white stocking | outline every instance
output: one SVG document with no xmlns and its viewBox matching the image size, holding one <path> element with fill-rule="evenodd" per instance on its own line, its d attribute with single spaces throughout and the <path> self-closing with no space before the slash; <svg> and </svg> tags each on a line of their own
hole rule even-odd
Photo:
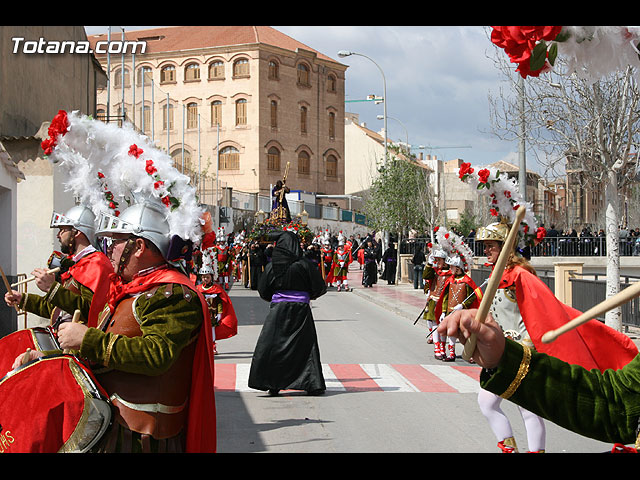
<svg viewBox="0 0 640 480">
<path fill-rule="evenodd" d="M 513 432 L 509 420 L 500 408 L 502 398 L 488 391 L 481 388 L 478 394 L 478 403 L 481 411 L 487 419 L 492 430 L 498 441 L 502 441 L 507 438 L 513 437 Z"/>
<path fill-rule="evenodd" d="M 545 450 L 546 432 L 546 428 L 543 419 L 535 414 L 529 411 L 519 407 L 520 412 L 526 428 L 528 445 L 529 451 L 534 451 Z"/>
</svg>

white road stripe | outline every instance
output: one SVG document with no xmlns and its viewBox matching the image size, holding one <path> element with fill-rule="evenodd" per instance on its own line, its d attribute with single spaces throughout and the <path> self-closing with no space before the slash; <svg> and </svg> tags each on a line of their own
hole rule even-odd
<svg viewBox="0 0 640 480">
<path fill-rule="evenodd" d="M 376 383 L 379 386 L 385 391 L 394 392 L 416 392 L 419 390 L 403 376 L 388 364 L 359 364 L 363 369 Z"/>
</svg>

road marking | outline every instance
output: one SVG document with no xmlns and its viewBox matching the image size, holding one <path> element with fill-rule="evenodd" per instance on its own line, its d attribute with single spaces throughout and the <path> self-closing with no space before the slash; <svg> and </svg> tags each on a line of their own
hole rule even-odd
<svg viewBox="0 0 640 480">
<path fill-rule="evenodd" d="M 478 393 L 480 368 L 479 366 L 408 364 L 321 364 L 327 391 L 346 392 L 388 392 L 457 393 Z M 248 387 L 250 364 L 215 363 L 215 391 L 258 392 Z"/>
</svg>

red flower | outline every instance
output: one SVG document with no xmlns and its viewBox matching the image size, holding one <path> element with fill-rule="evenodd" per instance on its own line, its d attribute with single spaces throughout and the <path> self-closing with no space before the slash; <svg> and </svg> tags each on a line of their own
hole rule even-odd
<svg viewBox="0 0 640 480">
<path fill-rule="evenodd" d="M 48 130 L 49 137 L 41 142 L 41 146 L 45 154 L 46 155 L 50 155 L 57 143 L 57 139 L 58 135 L 65 135 L 68 129 L 69 124 L 66 111 L 60 109 L 57 115 L 53 118 Z"/>
<path fill-rule="evenodd" d="M 491 210 L 490 208 L 490 212 L 492 216 L 498 216 L 498 211 L 497 213 L 496 209 L 492 208 Z"/>
<path fill-rule="evenodd" d="M 431 242 L 430 242 L 427 244 L 428 248 L 432 248 L 432 246 L 433 246 Z"/>
<path fill-rule="evenodd" d="M 166 196 L 161 198 L 162 203 L 166 206 L 169 207 L 171 203 L 171 202 L 168 195 Z"/>
<path fill-rule="evenodd" d="M 52 151 L 55 146 L 55 141 L 51 138 L 47 138 L 41 142 L 41 147 L 46 155 L 50 155 Z"/>
<path fill-rule="evenodd" d="M 433 231 L 436 232 L 439 230 L 439 226 L 435 226 L 437 227 L 434 227 Z"/>
<path fill-rule="evenodd" d="M 154 184 L 154 189 L 158 189 L 165 184 L 164 183 L 163 181 L 156 181 Z"/>
<path fill-rule="evenodd" d="M 138 146 L 134 144 L 130 146 L 129 151 L 128 153 L 138 159 L 143 152 L 143 150 L 137 147 Z"/>
<path fill-rule="evenodd" d="M 103 177 L 104 179 L 104 174 L 100 172 L 98 172 L 98 178 L 102 179 Z"/>
<path fill-rule="evenodd" d="M 444 235 L 445 239 L 448 239 L 450 235 L 448 234 L 450 233 L 447 233 Z"/>
<path fill-rule="evenodd" d="M 157 172 L 157 168 L 153 165 L 153 161 L 151 160 L 147 160 L 145 169 L 148 174 L 151 175 L 152 175 Z"/>
<path fill-rule="evenodd" d="M 511 198 L 511 192 L 507 190 L 508 191 L 504 191 L 504 196 L 508 198 Z"/>
<path fill-rule="evenodd" d="M 114 214 L 116 217 L 120 215 L 120 211 L 119 210 L 116 210 L 115 209 Z"/>
<path fill-rule="evenodd" d="M 483 169 L 478 172 L 478 174 L 480 183 L 487 183 L 488 178 L 490 174 L 490 171 L 487 169 Z"/>
<path fill-rule="evenodd" d="M 555 39 L 562 29 L 562 26 L 492 26 L 491 41 L 496 45 L 504 49 L 511 62 L 518 64 L 517 70 L 523 78 L 530 76 L 536 77 L 543 71 L 545 71 L 545 67 L 531 72 L 530 65 L 531 53 L 536 45 L 542 41 L 551 41 Z"/>
<path fill-rule="evenodd" d="M 459 178 L 462 179 L 465 175 L 473 173 L 474 169 L 472 168 L 471 167 L 471 163 L 465 163 L 463 162 L 459 170 Z"/>
<path fill-rule="evenodd" d="M 114 209 L 115 209 L 116 206 L 114 202 L 110 202 L 109 204 L 109 208 Z"/>
</svg>

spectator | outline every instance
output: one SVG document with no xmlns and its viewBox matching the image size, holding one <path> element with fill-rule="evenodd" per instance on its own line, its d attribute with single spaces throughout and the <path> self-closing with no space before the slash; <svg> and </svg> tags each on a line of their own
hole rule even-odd
<svg viewBox="0 0 640 480">
<path fill-rule="evenodd" d="M 551 256 L 556 256 L 558 253 L 558 240 L 559 232 L 555 229 L 555 225 L 552 224 L 546 235 L 550 240 L 547 240 L 550 250 Z"/>
<path fill-rule="evenodd" d="M 412 262 L 414 270 L 413 276 L 414 289 L 423 289 L 424 287 L 423 279 L 422 277 L 424 268 L 424 264 L 426 260 L 424 249 L 417 246 L 414 254 L 412 258 Z"/>
</svg>

